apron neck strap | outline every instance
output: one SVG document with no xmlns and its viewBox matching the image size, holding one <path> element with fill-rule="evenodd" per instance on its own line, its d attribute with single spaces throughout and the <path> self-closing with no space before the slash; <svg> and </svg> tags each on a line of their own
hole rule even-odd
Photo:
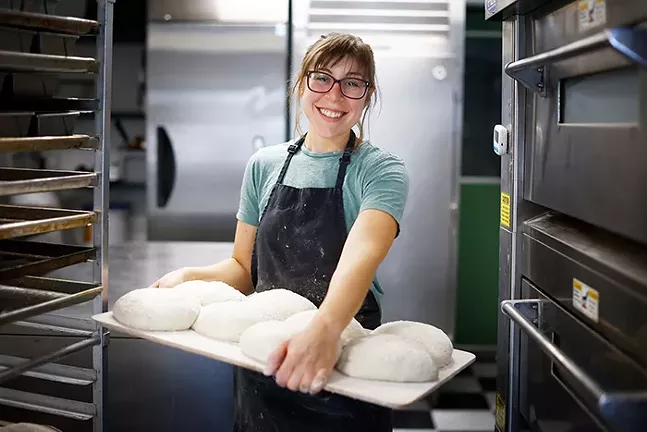
<svg viewBox="0 0 647 432">
<path fill-rule="evenodd" d="M 346 147 L 340 160 L 340 164 L 335 188 L 341 190 L 344 182 L 346 171 L 351 159 L 351 155 L 355 147 L 355 142 L 356 138 L 353 130 L 351 130 L 349 138 Z"/>
<path fill-rule="evenodd" d="M 347 144 L 341 158 L 339 159 L 340 163 L 336 184 L 336 189 L 341 189 L 344 181 L 347 167 L 349 164 L 351 159 L 351 155 L 354 149 L 356 137 L 353 131 L 351 129 Z M 282 184 L 286 173 L 293 156 L 297 153 L 304 143 L 305 139 L 305 135 L 295 143 L 288 146 L 288 155 L 284 163 L 281 171 L 277 180 L 277 184 Z"/>
</svg>

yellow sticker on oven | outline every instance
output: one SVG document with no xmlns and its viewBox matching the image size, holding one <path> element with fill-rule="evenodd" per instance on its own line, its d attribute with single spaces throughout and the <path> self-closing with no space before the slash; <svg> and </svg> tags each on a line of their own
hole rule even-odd
<svg viewBox="0 0 647 432">
<path fill-rule="evenodd" d="M 605 25 L 607 20 L 606 13 L 606 0 L 579 0 L 578 5 L 578 14 L 579 30 L 582 32 Z"/>
<path fill-rule="evenodd" d="M 505 193 L 501 193 L 500 214 L 500 225 L 510 229 L 511 221 L 511 200 L 509 195 Z"/>
<path fill-rule="evenodd" d="M 586 284 L 576 279 L 573 279 L 573 293 L 572 297 L 573 307 L 589 318 L 597 323 L 599 320 L 599 301 L 600 299 L 599 292 Z"/>
</svg>

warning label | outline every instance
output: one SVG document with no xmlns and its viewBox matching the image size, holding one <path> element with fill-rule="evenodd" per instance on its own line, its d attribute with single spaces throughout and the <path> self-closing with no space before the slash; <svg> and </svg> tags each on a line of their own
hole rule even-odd
<svg viewBox="0 0 647 432">
<path fill-rule="evenodd" d="M 501 193 L 500 216 L 500 223 L 502 227 L 510 228 L 511 224 L 511 200 L 509 195 L 505 193 Z"/>
</svg>

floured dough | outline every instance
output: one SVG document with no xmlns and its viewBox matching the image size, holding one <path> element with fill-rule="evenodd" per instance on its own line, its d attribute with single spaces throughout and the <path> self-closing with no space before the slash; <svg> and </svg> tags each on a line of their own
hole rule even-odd
<svg viewBox="0 0 647 432">
<path fill-rule="evenodd" d="M 452 360 L 453 348 L 453 344 L 447 335 L 440 329 L 431 325 L 423 323 L 410 321 L 395 321 L 384 324 L 373 330 L 372 335 L 387 334 L 395 335 L 420 344 L 427 350 L 437 366 L 441 368 L 450 364 Z"/>
<path fill-rule="evenodd" d="M 246 299 L 246 296 L 242 293 L 224 282 L 209 282 L 198 280 L 193 281 L 188 281 L 178 285 L 173 289 L 180 289 L 184 292 L 196 296 L 200 299 L 202 305 L 205 306 L 217 302 L 241 300 Z"/>
<path fill-rule="evenodd" d="M 192 328 L 197 332 L 211 338 L 233 342 L 238 342 L 243 332 L 253 325 L 261 322 L 277 320 L 281 321 L 298 312 L 316 308 L 310 301 L 290 291 L 278 289 L 259 293 L 252 297 L 248 297 L 246 301 L 232 301 L 216 303 L 203 307 L 198 318 Z"/>
<path fill-rule="evenodd" d="M 370 335 L 353 340 L 345 347 L 335 367 L 342 373 L 351 377 L 373 380 L 397 382 L 426 382 L 438 380 L 438 368 L 426 350 L 419 344 L 391 334 Z"/>
<path fill-rule="evenodd" d="M 347 345 L 351 341 L 357 338 L 367 335 L 370 331 L 363 328 L 357 320 L 353 318 L 348 325 L 342 332 L 340 337 L 341 345 L 342 347 Z M 309 310 L 294 314 L 284 321 L 293 327 L 297 327 L 303 330 L 307 326 L 319 310 Z"/>
<path fill-rule="evenodd" d="M 176 289 L 162 288 L 145 288 L 131 291 L 118 299 L 115 303 L 113 310 L 113 317 L 119 322 L 128 327 L 148 331 L 179 331 L 189 329 L 199 315 L 201 308 L 200 300 L 195 295 L 188 295 Z"/>
<path fill-rule="evenodd" d="M 241 351 L 247 356 L 263 363 L 266 363 L 268 357 L 279 345 L 292 337 L 297 332 L 292 330 L 286 325 L 284 321 L 276 321 L 271 321 L 261 322 L 251 326 L 241 334 L 239 343 Z"/>
<path fill-rule="evenodd" d="M 247 301 L 254 304 L 262 305 L 268 312 L 274 320 L 283 320 L 296 313 L 304 311 L 317 309 L 315 305 L 308 299 L 292 291 L 284 289 L 273 289 L 268 291 L 258 292 L 252 296 L 247 297 Z"/>
</svg>

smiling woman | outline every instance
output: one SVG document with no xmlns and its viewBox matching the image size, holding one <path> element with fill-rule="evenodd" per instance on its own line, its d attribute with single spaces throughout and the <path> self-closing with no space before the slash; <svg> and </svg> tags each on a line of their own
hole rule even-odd
<svg viewBox="0 0 647 432">
<path fill-rule="evenodd" d="M 389 409 L 321 391 L 332 371 L 344 331 L 354 319 L 366 329 L 374 329 L 381 324 L 381 289 L 375 274 L 398 234 L 408 192 L 409 180 L 403 160 L 364 140 L 364 122 L 376 97 L 375 68 L 372 48 L 357 37 L 349 34 L 328 34 L 313 44 L 306 54 L 293 90 L 308 121 L 308 133 L 293 141 L 260 149 L 249 161 L 243 181 L 234 249 L 231 259 L 207 267 L 180 269 L 163 276 L 154 286 L 174 286 L 187 280 L 222 281 L 246 294 L 279 289 L 289 290 L 309 300 L 318 310 L 305 326 L 280 345 L 269 357 L 264 375 L 245 369 L 236 369 L 235 432 L 307 431 L 311 432 L 346 431 L 392 432 L 392 421 Z"/>
</svg>

